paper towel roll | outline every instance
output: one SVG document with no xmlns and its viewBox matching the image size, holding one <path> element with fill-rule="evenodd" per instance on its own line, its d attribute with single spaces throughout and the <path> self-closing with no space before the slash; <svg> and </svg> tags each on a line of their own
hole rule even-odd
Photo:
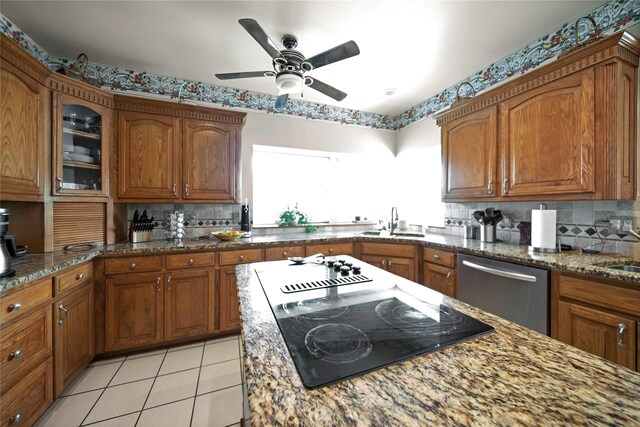
<svg viewBox="0 0 640 427">
<path fill-rule="evenodd" d="M 538 210 L 532 210 L 531 233 L 531 247 L 538 248 L 552 249 L 556 247 L 556 210 L 551 210 L 542 209 Z"/>
</svg>

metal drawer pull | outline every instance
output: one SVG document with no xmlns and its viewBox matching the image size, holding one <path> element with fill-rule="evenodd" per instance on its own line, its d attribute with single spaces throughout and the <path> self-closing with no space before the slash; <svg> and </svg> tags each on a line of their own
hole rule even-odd
<svg viewBox="0 0 640 427">
<path fill-rule="evenodd" d="M 484 266 L 478 264 L 472 263 L 466 260 L 463 260 L 463 265 L 484 272 L 491 274 L 514 279 L 522 281 L 532 282 L 536 282 L 537 278 L 534 276 L 523 274 L 506 271 L 496 269 Z"/>
<path fill-rule="evenodd" d="M 392 261 L 390 258 L 388 261 L 388 266 L 390 267 L 392 265 Z"/>
<path fill-rule="evenodd" d="M 22 419 L 23 418 L 23 414 L 22 413 L 18 413 L 10 417 L 10 422 L 11 424 L 15 424 L 19 423 Z"/>
<path fill-rule="evenodd" d="M 618 341 L 617 343 L 618 347 L 625 349 L 628 346 L 624 343 L 624 339 L 623 334 L 627 329 L 627 325 L 623 323 L 619 323 L 621 324 L 618 324 Z"/>
<path fill-rule="evenodd" d="M 9 360 L 12 360 L 20 358 L 22 355 L 22 350 L 18 349 L 19 350 L 16 350 L 9 355 Z"/>
<path fill-rule="evenodd" d="M 22 306 L 22 304 L 18 302 L 13 304 L 12 304 L 8 306 L 8 310 L 11 312 L 20 310 L 20 309 Z"/>
<path fill-rule="evenodd" d="M 131 263 L 129 266 L 130 269 L 134 270 L 137 266 L 135 263 Z"/>
<path fill-rule="evenodd" d="M 242 255 L 240 255 L 239 258 L 240 261 L 243 261 L 244 260 L 244 256 Z"/>
<path fill-rule="evenodd" d="M 167 290 L 170 291 L 171 289 L 171 283 L 170 285 L 172 277 L 170 276 L 168 276 L 167 283 Z"/>
<path fill-rule="evenodd" d="M 76 280 L 80 280 L 84 278 L 84 274 L 81 273 L 76 276 Z"/>
<path fill-rule="evenodd" d="M 185 184 L 185 194 L 188 198 L 189 194 L 189 184 Z"/>
<path fill-rule="evenodd" d="M 176 196 L 177 194 L 177 187 L 176 183 L 173 183 L 172 190 L 173 195 Z"/>
<path fill-rule="evenodd" d="M 493 194 L 493 180 L 490 180 L 488 184 L 487 192 L 489 195 Z"/>
<path fill-rule="evenodd" d="M 282 254 L 283 259 L 284 258 L 287 257 L 287 253 L 285 250 Z"/>
<path fill-rule="evenodd" d="M 509 179 L 505 178 L 503 181 L 503 194 L 508 194 L 508 185 Z"/>
<path fill-rule="evenodd" d="M 383 259 L 382 261 L 381 259 L 381 263 L 383 267 L 386 265 L 386 260 Z"/>
<path fill-rule="evenodd" d="M 441 258 L 438 254 L 434 254 L 433 257 L 434 259 L 439 260 Z"/>
<path fill-rule="evenodd" d="M 57 184 L 56 188 L 57 192 L 61 192 L 61 191 L 63 188 L 63 179 L 59 177 L 56 177 Z"/>
<path fill-rule="evenodd" d="M 452 273 L 453 272 L 449 271 L 446 276 L 446 279 L 450 279 L 450 278 L 452 274 Z"/>
<path fill-rule="evenodd" d="M 189 265 L 193 265 L 194 264 L 194 260 L 193 259 L 189 259 L 188 263 Z"/>
<path fill-rule="evenodd" d="M 64 321 L 67 317 L 68 311 L 64 306 L 65 305 L 61 304 L 59 305 L 60 315 L 59 324 L 62 325 L 64 324 Z M 64 319 L 63 319 L 62 315 L 64 314 Z"/>
<path fill-rule="evenodd" d="M 157 276 L 156 287 L 157 292 L 160 292 L 161 288 L 160 287 L 161 278 Z"/>
<path fill-rule="evenodd" d="M 329 253 L 333 253 L 334 251 L 334 249 L 333 248 L 329 248 Z"/>
</svg>

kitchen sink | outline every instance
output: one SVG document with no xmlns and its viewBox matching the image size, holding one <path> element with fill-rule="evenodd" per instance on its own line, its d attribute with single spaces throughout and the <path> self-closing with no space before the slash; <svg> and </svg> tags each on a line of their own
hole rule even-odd
<svg viewBox="0 0 640 427">
<path fill-rule="evenodd" d="M 623 271 L 636 273 L 640 273 L 640 266 L 636 265 L 621 264 L 617 265 L 612 265 L 604 266 L 608 268 L 609 268 Z"/>
</svg>

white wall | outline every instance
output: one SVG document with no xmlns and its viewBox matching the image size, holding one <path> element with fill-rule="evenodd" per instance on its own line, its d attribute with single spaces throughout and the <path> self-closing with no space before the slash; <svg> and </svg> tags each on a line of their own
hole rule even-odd
<svg viewBox="0 0 640 427">
<path fill-rule="evenodd" d="M 432 225 L 441 225 L 444 217 L 444 206 L 441 202 L 441 156 L 440 146 L 441 142 L 440 129 L 433 118 L 427 118 L 408 126 L 397 132 L 396 148 L 397 156 L 396 161 L 398 190 L 396 203 L 400 212 L 401 219 L 407 219 L 411 224 Z"/>
<path fill-rule="evenodd" d="M 281 147 L 325 151 L 355 155 L 361 160 L 358 164 L 364 167 L 358 169 L 344 186 L 345 191 L 353 192 L 367 207 L 361 215 L 370 215 L 369 219 L 383 219 L 383 213 L 391 208 L 390 196 L 391 188 L 395 186 L 395 168 L 396 132 L 344 125 L 264 113 L 248 112 L 242 135 L 242 199 L 247 198 L 253 200 L 252 154 L 254 144 Z M 314 184 L 309 182 L 311 192 Z"/>
</svg>

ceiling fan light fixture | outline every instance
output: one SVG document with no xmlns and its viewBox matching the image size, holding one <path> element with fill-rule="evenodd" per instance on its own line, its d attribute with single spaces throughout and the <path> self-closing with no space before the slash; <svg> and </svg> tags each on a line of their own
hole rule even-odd
<svg viewBox="0 0 640 427">
<path fill-rule="evenodd" d="M 276 84 L 279 90 L 279 94 L 290 94 L 301 93 L 303 85 L 303 80 L 302 76 L 295 74 L 285 73 L 287 74 L 279 74 L 276 78 Z"/>
</svg>

